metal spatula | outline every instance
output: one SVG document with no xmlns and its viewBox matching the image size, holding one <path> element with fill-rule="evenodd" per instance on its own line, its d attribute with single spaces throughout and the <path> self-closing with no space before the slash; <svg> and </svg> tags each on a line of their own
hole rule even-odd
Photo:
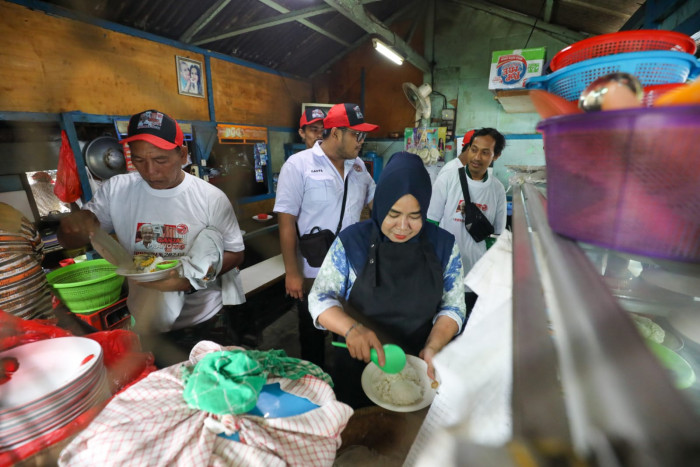
<svg viewBox="0 0 700 467">
<path fill-rule="evenodd" d="M 91 242 L 96 251 L 105 259 L 119 268 L 126 270 L 132 270 L 134 267 L 132 256 L 114 239 L 104 231 L 98 228 L 91 236 Z"/>
</svg>

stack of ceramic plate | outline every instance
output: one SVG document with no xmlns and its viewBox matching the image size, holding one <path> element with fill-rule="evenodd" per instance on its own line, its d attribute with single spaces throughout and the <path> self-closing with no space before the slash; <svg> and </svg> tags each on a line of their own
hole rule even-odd
<svg viewBox="0 0 700 467">
<path fill-rule="evenodd" d="M 64 426 L 90 408 L 104 400 L 109 396 L 101 346 L 91 339 L 76 337 L 62 337 L 30 343 L 0 352 L 0 359 L 13 358 L 18 361 L 18 369 L 12 375 L 10 380 L 0 385 L 0 450 L 11 450 Z"/>
</svg>

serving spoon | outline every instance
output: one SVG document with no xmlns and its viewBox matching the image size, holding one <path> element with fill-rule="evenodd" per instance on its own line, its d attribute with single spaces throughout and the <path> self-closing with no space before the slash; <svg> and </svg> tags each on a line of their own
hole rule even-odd
<svg viewBox="0 0 700 467">
<path fill-rule="evenodd" d="M 385 366 L 380 366 L 378 362 L 378 355 L 376 349 L 372 348 L 370 351 L 370 359 L 383 371 L 390 374 L 399 373 L 406 366 L 406 354 L 399 346 L 392 344 L 385 344 L 383 347 L 385 355 Z M 348 348 L 346 343 L 333 341 L 332 345 L 337 347 Z"/>
</svg>

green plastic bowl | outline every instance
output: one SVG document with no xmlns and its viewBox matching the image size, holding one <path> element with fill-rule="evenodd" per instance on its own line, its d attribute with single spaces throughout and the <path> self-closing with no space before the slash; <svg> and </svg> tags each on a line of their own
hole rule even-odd
<svg viewBox="0 0 700 467">
<path fill-rule="evenodd" d="M 84 314 L 93 312 L 109 306 L 118 300 L 120 296 L 124 277 L 116 274 L 116 267 L 103 259 L 98 259 L 74 264 L 54 270 L 47 275 L 47 281 L 51 286 L 55 295 L 74 313 Z"/>
</svg>

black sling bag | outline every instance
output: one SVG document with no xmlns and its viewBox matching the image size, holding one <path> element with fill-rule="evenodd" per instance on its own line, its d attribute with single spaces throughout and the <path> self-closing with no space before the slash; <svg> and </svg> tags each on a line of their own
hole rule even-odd
<svg viewBox="0 0 700 467">
<path fill-rule="evenodd" d="M 459 176 L 464 198 L 463 211 L 464 221 L 465 227 L 467 231 L 477 243 L 482 241 L 494 233 L 494 227 L 484 215 L 480 208 L 473 203 L 470 198 L 467 179 L 466 178 L 465 170 L 459 169 Z"/>
<path fill-rule="evenodd" d="M 330 247 L 337 236 L 341 229 L 347 197 L 347 190 L 349 174 L 345 177 L 344 188 L 344 192 L 339 222 L 335 233 L 327 229 L 322 229 L 316 226 L 311 229 L 310 233 L 300 236 L 298 225 L 295 223 L 301 253 L 311 267 L 320 267 Z"/>
</svg>

